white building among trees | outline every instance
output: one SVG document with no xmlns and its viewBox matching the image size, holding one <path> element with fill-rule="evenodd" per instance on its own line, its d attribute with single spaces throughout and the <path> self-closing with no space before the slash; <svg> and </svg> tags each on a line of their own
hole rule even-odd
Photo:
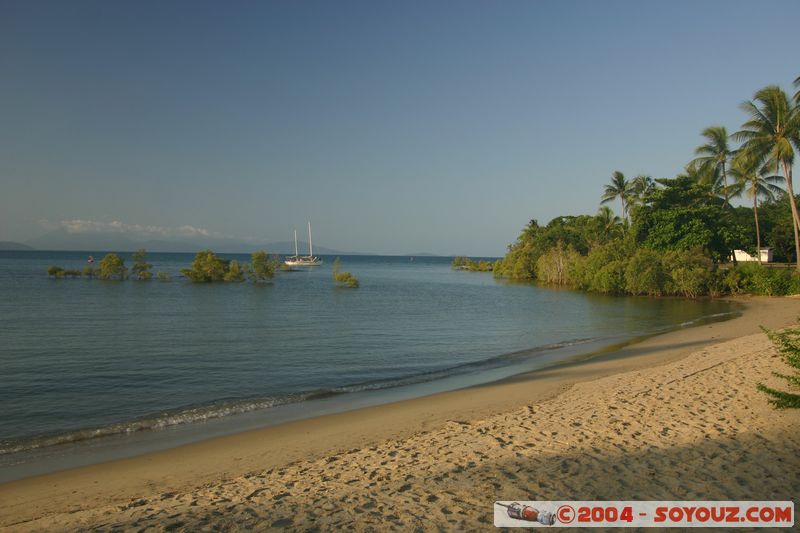
<svg viewBox="0 0 800 533">
<path fill-rule="evenodd" d="M 734 257 L 737 262 L 758 262 L 759 260 L 758 256 L 752 255 L 742 250 L 734 250 Z M 759 250 L 760 258 L 762 263 L 767 263 L 772 262 L 773 258 L 773 254 L 771 248 L 760 248 Z"/>
</svg>

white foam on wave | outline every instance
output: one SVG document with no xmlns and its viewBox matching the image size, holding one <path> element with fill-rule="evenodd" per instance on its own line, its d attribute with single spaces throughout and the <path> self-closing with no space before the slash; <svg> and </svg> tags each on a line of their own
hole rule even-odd
<svg viewBox="0 0 800 533">
<path fill-rule="evenodd" d="M 160 430 L 179 425 L 195 423 L 274 407 L 333 395 L 382 390 L 391 388 L 424 383 L 457 375 L 491 369 L 514 363 L 520 360 L 556 350 L 600 341 L 604 339 L 595 337 L 574 339 L 505 354 L 482 360 L 431 371 L 382 380 L 371 381 L 309 392 L 262 398 L 224 401 L 202 406 L 194 406 L 167 411 L 154 415 L 98 427 L 76 430 L 57 434 L 43 435 L 17 439 L 0 440 L 0 455 L 6 455 L 25 451 L 117 435 L 128 434 L 149 430 Z M 681 323 L 678 327 L 687 327 L 700 322 L 738 314 L 735 312 L 725 312 L 703 316 L 691 321 Z"/>
<path fill-rule="evenodd" d="M 192 407 L 165 412 L 151 417 L 145 417 L 124 422 L 50 435 L 0 441 L 0 455 L 9 454 L 63 444 L 73 443 L 108 436 L 134 433 L 147 430 L 159 430 L 182 424 L 194 423 L 262 409 L 267 409 L 280 405 L 303 401 L 312 394 L 290 394 L 280 397 L 271 397 L 253 400 L 231 401 L 209 405 Z"/>
</svg>

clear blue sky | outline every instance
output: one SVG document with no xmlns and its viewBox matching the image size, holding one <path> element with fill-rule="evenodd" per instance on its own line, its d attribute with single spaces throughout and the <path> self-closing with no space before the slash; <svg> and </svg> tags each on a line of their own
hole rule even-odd
<svg viewBox="0 0 800 533">
<path fill-rule="evenodd" d="M 29 1 L 3 1 L 0 12 L 0 240 L 24 241 L 72 219 L 100 226 L 118 220 L 124 229 L 150 224 L 168 231 L 187 225 L 216 234 L 269 241 L 290 240 L 292 229 L 313 220 L 316 243 L 333 248 L 381 253 L 429 252 L 499 256 L 531 217 L 543 222 L 561 214 L 595 213 L 603 186 L 614 170 L 673 178 L 692 157 L 703 127 L 720 123 L 735 132 L 745 118 L 737 106 L 765 84 L 778 84 L 792 91 L 791 81 L 800 74 L 797 1 L 582 1 L 185 2 Z"/>
</svg>

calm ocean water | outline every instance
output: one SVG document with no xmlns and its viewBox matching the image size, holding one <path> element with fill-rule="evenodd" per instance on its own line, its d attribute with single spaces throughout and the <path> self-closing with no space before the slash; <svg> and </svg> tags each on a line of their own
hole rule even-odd
<svg viewBox="0 0 800 533">
<path fill-rule="evenodd" d="M 49 264 L 82 269 L 89 252 L 0 252 L 0 463 L 23 451 L 114 434 L 129 434 L 296 403 L 314 410 L 314 398 L 366 390 L 376 394 L 410 383 L 435 382 L 449 376 L 474 375 L 542 356 L 544 348 L 585 343 L 613 342 L 732 312 L 725 302 L 609 297 L 495 281 L 490 274 L 452 271 L 449 258 L 342 256 L 342 269 L 352 271 L 362 282 L 357 291 L 332 287 L 330 256 L 324 265 L 307 272 L 279 272 L 271 284 L 192 284 L 179 277 L 179 269 L 190 265 L 193 254 L 149 254 L 154 270 L 169 272 L 174 278 L 168 282 L 108 282 L 80 279 L 53 280 L 45 274 Z M 221 255 L 246 261 L 248 256 Z"/>
</svg>

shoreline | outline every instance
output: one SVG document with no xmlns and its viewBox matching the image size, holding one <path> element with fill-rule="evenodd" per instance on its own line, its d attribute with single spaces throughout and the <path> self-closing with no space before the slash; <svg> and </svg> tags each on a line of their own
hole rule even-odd
<svg viewBox="0 0 800 533">
<path fill-rule="evenodd" d="M 800 313 L 800 299 L 749 297 L 731 299 L 746 305 L 742 315 L 730 320 L 675 330 L 586 359 L 562 364 L 490 383 L 424 397 L 297 421 L 222 437 L 138 456 L 0 484 L 0 499 L 5 503 L 0 512 L 0 526 L 42 527 L 48 516 L 102 508 L 140 498 L 195 490 L 199 487 L 223 483 L 257 472 L 283 468 L 298 462 L 307 463 L 392 442 L 407 440 L 455 425 L 469 424 L 547 402 L 580 384 L 595 382 L 604 378 L 618 377 L 675 363 L 705 347 L 760 333 L 759 325 L 774 329 L 790 325 Z"/>
<path fill-rule="evenodd" d="M 426 380 L 422 374 L 396 379 L 409 382 L 375 389 L 371 387 L 339 393 L 329 390 L 310 391 L 297 393 L 308 398 L 297 401 L 280 402 L 268 408 L 247 409 L 232 416 L 212 416 L 200 421 L 170 424 L 156 430 L 143 429 L 130 432 L 116 426 L 125 426 L 127 422 L 110 425 L 112 433 L 104 434 L 106 427 L 89 428 L 78 431 L 91 436 L 42 446 L 37 445 L 6 455 L 0 455 L 0 484 L 138 456 L 279 425 L 420 398 L 504 381 L 519 376 L 593 359 L 659 335 L 732 319 L 741 314 L 742 303 L 730 301 L 728 310 L 700 317 L 650 332 L 633 335 L 613 335 L 591 339 L 580 339 L 515 351 L 485 360 L 438 371 L 439 376 Z M 168 418 L 181 413 L 179 409 L 173 412 L 156 415 L 151 421 L 163 416 Z M 131 424 L 147 424 L 148 418 L 132 419 Z M 511 361 L 517 361 L 498 365 L 493 363 L 504 358 Z M 258 403 L 263 400 L 253 399 L 242 403 Z M 469 370 L 459 371 L 463 367 L 474 367 Z M 58 434 L 51 439 L 62 438 Z"/>
</svg>

